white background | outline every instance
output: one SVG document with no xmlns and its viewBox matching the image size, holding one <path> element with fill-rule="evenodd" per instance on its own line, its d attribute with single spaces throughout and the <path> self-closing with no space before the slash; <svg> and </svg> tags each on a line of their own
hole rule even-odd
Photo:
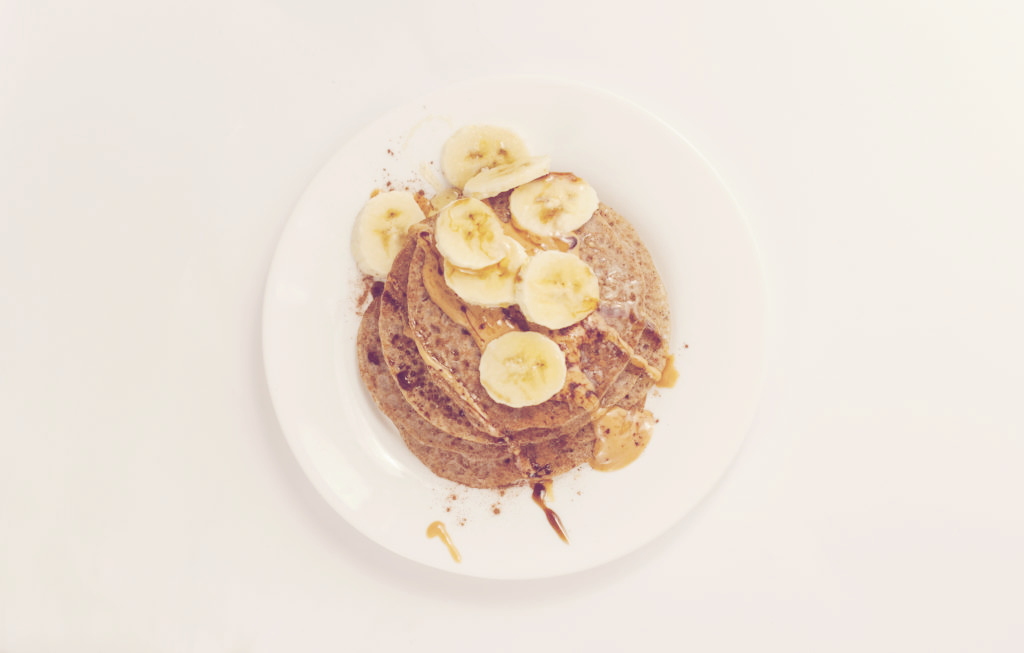
<svg viewBox="0 0 1024 653">
<path fill-rule="evenodd" d="M 162 3 L 1 0 L 0 5 L 0 579 L 0 651 L 276 651 L 533 649 L 751 651 L 1018 651 L 1024 649 L 1024 258 L 1024 9 L 1019 2 L 685 1 L 672 10 L 654 2 L 374 3 L 179 0 Z M 760 410 L 739 458 L 711 497 L 671 532 L 633 555 L 595 571 L 542 581 L 494 582 L 457 577 L 397 558 L 355 532 L 315 493 L 284 442 L 265 388 L 260 349 L 261 293 L 278 235 L 308 180 L 345 140 L 382 112 L 451 82 L 494 73 L 541 73 L 596 85 L 644 105 L 690 139 L 717 167 L 746 213 L 761 250 L 772 308 L 768 376 Z"/>
</svg>

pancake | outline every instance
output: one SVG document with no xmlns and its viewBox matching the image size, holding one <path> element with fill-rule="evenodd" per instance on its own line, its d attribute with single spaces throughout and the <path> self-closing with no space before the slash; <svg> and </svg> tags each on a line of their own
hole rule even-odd
<svg viewBox="0 0 1024 653">
<path fill-rule="evenodd" d="M 461 302 L 439 278 L 441 260 L 433 243 L 431 219 L 421 223 L 395 259 L 381 293 L 363 314 L 357 339 L 359 371 L 377 407 L 393 423 L 408 449 L 437 475 L 471 487 L 500 487 L 563 473 L 592 459 L 596 437 L 593 419 L 613 407 L 642 411 L 648 394 L 667 359 L 667 340 L 670 326 L 667 294 L 646 247 L 629 222 L 603 203 L 590 220 L 576 232 L 573 252 L 592 267 L 600 282 L 600 306 L 576 325 L 554 331 L 528 322 L 517 308 L 454 310 Z M 533 330 L 553 339 L 565 353 L 570 373 L 563 389 L 539 405 L 514 408 L 493 401 L 479 381 L 479 362 L 485 339 L 479 329 L 470 330 L 466 315 L 483 316 L 500 330 Z M 488 201 L 502 220 L 508 222 L 507 193 Z"/>
</svg>

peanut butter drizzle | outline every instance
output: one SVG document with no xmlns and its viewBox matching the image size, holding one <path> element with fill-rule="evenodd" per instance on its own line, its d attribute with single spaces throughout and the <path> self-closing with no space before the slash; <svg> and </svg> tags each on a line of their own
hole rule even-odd
<svg viewBox="0 0 1024 653">
<path fill-rule="evenodd" d="M 505 315 L 501 308 L 482 307 L 463 302 L 448 286 L 444 279 L 439 260 L 432 252 L 432 248 L 428 247 L 422 272 L 425 287 L 430 298 L 445 314 L 457 324 L 468 330 L 479 348 L 483 350 L 487 343 L 503 334 L 518 330 L 515 325 L 505 319 Z"/>
<path fill-rule="evenodd" d="M 512 222 L 502 222 L 504 234 L 515 240 L 524 247 L 529 256 L 543 250 L 555 250 L 566 252 L 575 248 L 578 244 L 579 240 L 577 236 L 571 234 L 561 237 L 550 237 L 540 236 L 517 228 Z"/>
<path fill-rule="evenodd" d="M 428 538 L 438 537 L 446 546 L 453 560 L 457 563 L 461 563 L 461 555 L 453 543 L 443 523 L 439 521 L 434 521 L 426 528 L 426 534 Z"/>
<path fill-rule="evenodd" d="M 628 465 L 638 458 L 649 442 L 652 434 L 654 422 L 653 414 L 649 410 L 635 411 L 628 411 L 620 407 L 613 407 L 592 423 L 596 437 L 593 456 L 589 464 L 597 471 L 612 471 L 620 469 Z"/>
<path fill-rule="evenodd" d="M 678 379 L 679 373 L 675 365 L 675 355 L 668 355 L 665 366 L 662 371 L 660 379 L 657 380 L 655 386 L 663 388 L 669 388 L 673 387 Z"/>
<path fill-rule="evenodd" d="M 551 483 L 550 479 L 545 479 L 534 483 L 533 488 L 532 497 L 534 502 L 543 510 L 549 524 L 563 542 L 569 544 L 568 537 L 560 518 L 557 513 L 546 505 L 545 497 L 549 495 L 551 487 Z"/>
</svg>

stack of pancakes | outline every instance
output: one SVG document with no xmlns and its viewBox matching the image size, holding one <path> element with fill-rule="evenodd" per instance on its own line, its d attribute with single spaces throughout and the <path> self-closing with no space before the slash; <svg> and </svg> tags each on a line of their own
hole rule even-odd
<svg viewBox="0 0 1024 653">
<path fill-rule="evenodd" d="M 481 385 L 478 371 L 482 345 L 479 333 L 456 321 L 435 299 L 428 282 L 439 273 L 441 261 L 433 242 L 430 219 L 417 226 L 394 262 L 385 282 L 363 315 L 357 339 L 359 371 L 378 408 L 394 423 L 409 449 L 437 475 L 471 487 L 501 487 L 560 474 L 592 459 L 596 435 L 594 421 L 613 407 L 642 412 L 648 393 L 667 360 L 669 313 L 666 291 L 646 248 L 631 225 L 612 209 L 602 203 L 591 219 L 575 232 L 574 252 L 593 269 L 600 282 L 601 300 L 597 310 L 574 326 L 553 331 L 528 322 L 515 306 L 485 312 L 503 330 L 538 331 L 554 340 L 565 352 L 572 369 L 564 388 L 546 402 L 516 409 L 493 401 Z M 508 193 L 486 200 L 502 221 L 509 222 Z M 460 302 L 454 294 L 445 301 Z"/>
</svg>

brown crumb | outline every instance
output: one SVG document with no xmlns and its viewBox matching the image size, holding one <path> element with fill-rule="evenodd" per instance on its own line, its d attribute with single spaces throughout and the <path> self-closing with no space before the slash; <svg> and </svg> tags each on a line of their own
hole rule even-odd
<svg viewBox="0 0 1024 653">
<path fill-rule="evenodd" d="M 378 188 L 374 188 L 371 192 L 370 194 L 370 198 L 376 197 L 376 196 L 380 194 L 381 190 Z"/>
</svg>

